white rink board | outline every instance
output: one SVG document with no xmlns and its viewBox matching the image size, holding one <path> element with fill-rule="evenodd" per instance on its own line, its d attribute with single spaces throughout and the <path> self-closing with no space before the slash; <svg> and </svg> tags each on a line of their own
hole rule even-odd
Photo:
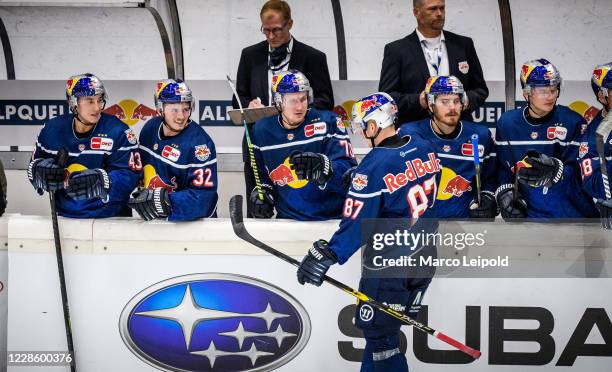
<svg viewBox="0 0 612 372">
<path fill-rule="evenodd" d="M 163 237 L 161 232 L 167 223 L 147 224 L 142 222 L 113 220 L 95 221 L 91 229 L 89 222 L 61 219 L 59 223 L 65 237 L 65 261 L 73 331 L 80 371 L 155 371 L 152 367 L 142 361 L 126 347 L 119 333 L 119 316 L 130 299 L 149 286 L 176 276 L 198 273 L 232 273 L 254 277 L 279 287 L 292 295 L 307 309 L 312 325 L 310 340 L 302 352 L 278 371 L 359 371 L 359 363 L 345 360 L 338 351 L 340 347 L 363 348 L 363 340 L 348 335 L 346 319 L 339 321 L 339 312 L 354 302 L 351 297 L 328 285 L 319 288 L 299 285 L 295 279 L 295 268 L 237 239 L 232 235 L 228 220 L 208 221 L 174 225 L 175 235 Z M 612 365 L 612 357 L 579 356 L 571 367 L 555 367 L 586 309 L 603 309 L 609 322 L 612 306 L 612 287 L 612 279 L 459 279 L 435 278 L 424 300 L 429 312 L 429 325 L 463 342 L 466 334 L 466 306 L 480 311 L 480 322 L 470 322 L 470 328 L 480 327 L 481 360 L 465 365 L 424 363 L 415 358 L 412 328 L 404 327 L 408 342 L 407 358 L 412 371 L 517 371 L 517 365 L 491 365 L 490 339 L 500 331 L 490 328 L 489 315 L 500 307 L 523 307 L 550 315 L 555 322 L 551 335 L 555 346 L 553 359 L 542 366 L 528 366 L 515 359 L 522 371 L 609 371 Z M 55 258 L 48 219 L 21 217 L 10 220 L 9 256 L 11 289 L 9 298 L 8 350 L 65 350 L 65 340 Z M 326 237 L 335 228 L 336 222 L 302 224 L 278 221 L 246 223 L 253 236 L 267 237 L 266 241 L 299 259 L 316 236 Z M 359 262 L 354 256 L 348 264 L 330 269 L 331 276 L 354 287 L 358 286 Z M 601 344 L 612 339 L 611 327 L 592 327 L 585 344 Z M 504 342 L 504 352 L 538 352 L 539 344 L 527 342 Z M 505 320 L 504 328 L 533 329 L 539 327 L 536 320 Z M 429 336 L 428 348 L 449 350 L 448 346 Z M 9 371 L 41 371 L 33 367 L 9 367 Z M 40 233 L 28 233 L 33 223 L 38 225 Z M 68 371 L 67 367 L 47 368 L 45 370 Z M 141 245 L 151 238 L 150 250 Z M 278 232 L 291 230 L 281 237 Z M 161 231 L 157 237 L 152 230 Z"/>
</svg>

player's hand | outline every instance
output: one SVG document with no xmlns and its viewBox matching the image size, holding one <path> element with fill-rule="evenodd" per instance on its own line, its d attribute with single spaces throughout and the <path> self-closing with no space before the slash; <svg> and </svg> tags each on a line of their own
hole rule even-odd
<svg viewBox="0 0 612 372">
<path fill-rule="evenodd" d="M 348 190 L 350 187 L 353 178 L 355 173 L 355 168 L 356 170 L 357 166 L 352 166 L 354 167 L 350 167 L 347 171 L 345 171 L 342 177 L 342 179 L 343 187 Z"/>
<path fill-rule="evenodd" d="M 550 187 L 560 181 L 563 177 L 563 172 L 564 168 L 563 163 L 559 159 L 534 152 L 528 152 L 525 162 L 530 165 L 518 168 L 518 178 L 520 182 L 533 187 Z"/>
<path fill-rule="evenodd" d="M 326 155 L 312 152 L 303 152 L 295 151 L 290 156 L 289 161 L 291 165 L 291 169 L 294 170 L 298 178 L 302 180 L 313 180 L 317 182 L 321 185 L 324 185 L 333 175 L 332 163 Z"/>
<path fill-rule="evenodd" d="M 88 169 L 83 171 L 71 173 L 66 191 L 69 197 L 75 200 L 82 200 L 98 198 L 102 199 L 106 199 L 110 190 L 111 182 L 109 177 L 106 171 L 102 169 Z"/>
<path fill-rule="evenodd" d="M 258 97 L 249 102 L 248 107 L 249 108 L 260 108 L 265 107 L 262 103 L 260 98 Z"/>
<path fill-rule="evenodd" d="M 303 259 L 297 271 L 297 279 L 300 284 L 309 283 L 319 287 L 322 283 L 326 273 L 331 265 L 337 263 L 336 255 L 328 247 L 328 243 L 324 240 L 317 240 L 309 250 L 307 255 Z"/>
<path fill-rule="evenodd" d="M 504 184 L 499 186 L 496 192 L 496 199 L 503 219 L 507 221 L 514 219 L 523 219 L 527 217 L 528 208 L 526 201 L 519 195 L 514 201 L 514 188 L 513 184 Z"/>
<path fill-rule="evenodd" d="M 145 189 L 139 192 L 135 192 L 129 200 L 128 202 L 128 206 L 136 211 L 144 220 L 149 221 L 158 218 L 164 218 L 168 216 L 172 213 L 172 210 L 168 191 L 164 188 L 160 187 L 153 189 Z"/>
<path fill-rule="evenodd" d="M 55 163 L 55 159 L 51 158 L 45 159 L 36 159 L 30 162 L 27 172 L 28 178 L 40 195 L 45 191 L 53 192 L 64 188 L 65 169 L 56 164 Z"/>
<path fill-rule="evenodd" d="M 498 212 L 497 204 L 493 192 L 484 191 L 480 193 L 480 197 L 481 201 L 480 206 L 477 202 L 477 199 L 473 200 L 472 201 L 469 208 L 469 212 L 470 218 L 482 220 L 494 220 Z"/>
<path fill-rule="evenodd" d="M 425 96 L 425 92 L 423 91 L 422 91 L 419 97 L 419 102 L 420 106 L 424 109 L 427 109 L 428 107 L 427 100 Z"/>
<path fill-rule="evenodd" d="M 265 184 L 261 184 L 261 193 L 263 197 L 263 201 L 259 196 L 259 193 L 256 187 L 252 190 L 249 199 L 250 204 L 251 202 L 251 212 L 255 218 L 263 218 L 267 219 L 271 218 L 274 214 L 274 199 L 273 190 L 272 186 Z"/>
<path fill-rule="evenodd" d="M 604 229 L 612 230 L 612 199 L 602 200 L 604 199 L 598 199 L 596 202 L 596 206 L 599 211 L 602 225 Z"/>
</svg>

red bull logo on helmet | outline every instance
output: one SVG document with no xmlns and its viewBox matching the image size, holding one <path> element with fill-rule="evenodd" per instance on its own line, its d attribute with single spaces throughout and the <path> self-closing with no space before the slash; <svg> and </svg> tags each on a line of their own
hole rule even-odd
<svg viewBox="0 0 612 372">
<path fill-rule="evenodd" d="M 115 116 L 127 125 L 131 126 L 141 121 L 145 121 L 158 115 L 156 110 L 131 99 L 124 99 L 102 111 L 107 114 Z"/>
</svg>

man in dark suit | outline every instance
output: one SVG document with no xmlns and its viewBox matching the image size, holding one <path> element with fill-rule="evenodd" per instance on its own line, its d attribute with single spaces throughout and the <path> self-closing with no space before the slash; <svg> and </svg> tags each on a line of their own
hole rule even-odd
<svg viewBox="0 0 612 372">
<path fill-rule="evenodd" d="M 424 90 L 428 77 L 436 75 L 453 75 L 459 78 L 465 89 L 468 98 L 461 118 L 472 121 L 470 113 L 483 104 L 489 93 L 483 75 L 482 68 L 476 53 L 472 39 L 443 30 L 445 18 L 445 0 L 413 0 L 413 13 L 417 21 L 417 29 L 410 35 L 386 45 L 379 84 L 379 90 L 390 94 L 398 104 L 399 114 L 397 123 L 401 124 L 429 117 Z"/>
<path fill-rule="evenodd" d="M 255 108 L 272 105 L 271 80 L 273 72 L 291 69 L 296 69 L 304 73 L 308 78 L 314 94 L 313 107 L 324 110 L 332 110 L 334 105 L 332 88 L 325 54 L 320 51 L 298 41 L 290 33 L 293 24 L 290 7 L 284 0 L 270 0 L 265 3 L 260 12 L 260 16 L 262 24 L 261 31 L 265 36 L 266 40 L 243 49 L 238 68 L 236 83 L 237 92 L 243 107 Z M 254 176 L 250 163 L 245 137 L 242 146 L 247 200 L 255 184 Z M 237 100 L 233 97 L 233 107 L 238 108 Z M 247 217 L 252 217 L 249 206 L 247 210 Z M 249 124 L 249 131 L 253 126 Z"/>
</svg>

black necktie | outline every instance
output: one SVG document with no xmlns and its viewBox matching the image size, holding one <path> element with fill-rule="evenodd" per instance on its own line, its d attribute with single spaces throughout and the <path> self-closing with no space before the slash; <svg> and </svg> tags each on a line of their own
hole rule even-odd
<svg viewBox="0 0 612 372">
<path fill-rule="evenodd" d="M 289 51 L 289 42 L 276 48 L 269 52 L 269 68 L 274 71 L 281 69 L 285 65 L 279 66 L 286 58 Z"/>
</svg>

